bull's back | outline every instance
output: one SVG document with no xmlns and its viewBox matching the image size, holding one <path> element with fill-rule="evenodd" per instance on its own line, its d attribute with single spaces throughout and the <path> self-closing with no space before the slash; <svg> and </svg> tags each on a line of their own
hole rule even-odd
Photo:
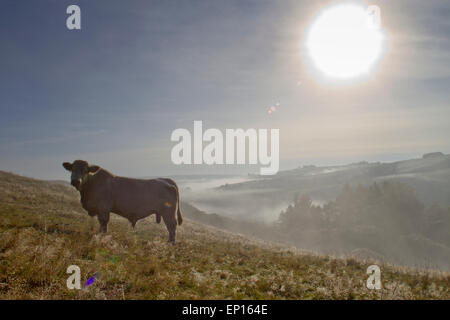
<svg viewBox="0 0 450 320">
<path fill-rule="evenodd" d="M 156 179 L 136 179 L 121 177 L 115 177 L 114 186 L 114 207 L 113 211 L 117 211 L 122 214 L 144 216 L 150 214 L 151 211 L 159 209 L 162 204 L 167 201 L 170 201 L 173 196 L 173 188 L 163 181 Z"/>
</svg>

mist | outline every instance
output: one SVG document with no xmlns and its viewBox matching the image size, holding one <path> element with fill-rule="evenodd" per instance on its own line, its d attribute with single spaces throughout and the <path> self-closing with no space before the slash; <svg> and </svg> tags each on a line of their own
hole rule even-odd
<svg viewBox="0 0 450 320">
<path fill-rule="evenodd" d="M 284 171 L 270 178 L 255 175 L 241 176 L 206 176 L 178 177 L 181 190 L 181 197 L 189 217 L 204 223 L 269 240 L 324 254 L 340 256 L 354 256 L 361 259 L 372 259 L 409 266 L 450 270 L 450 178 L 450 156 L 439 153 L 432 153 L 419 158 L 389 163 L 371 163 L 364 161 L 343 166 L 317 167 L 312 165 L 302 166 L 294 170 Z"/>
</svg>

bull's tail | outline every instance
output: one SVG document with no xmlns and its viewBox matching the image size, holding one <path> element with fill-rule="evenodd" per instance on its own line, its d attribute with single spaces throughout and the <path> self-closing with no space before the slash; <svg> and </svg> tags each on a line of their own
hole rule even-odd
<svg viewBox="0 0 450 320">
<path fill-rule="evenodd" d="M 180 199 L 179 195 L 178 186 L 175 185 L 177 198 L 177 202 L 176 207 L 177 205 L 177 217 L 178 225 L 181 225 L 183 221 L 183 220 L 180 208 Z"/>
<path fill-rule="evenodd" d="M 176 209 L 177 219 L 178 225 L 181 225 L 183 221 L 183 220 L 180 208 L 180 201 L 179 190 L 177 185 L 174 180 L 168 179 L 166 180 L 169 181 L 170 181 L 175 189 L 176 193 Z"/>
<path fill-rule="evenodd" d="M 183 220 L 180 208 L 180 203 L 179 190 L 177 185 L 174 180 L 173 180 L 169 178 L 159 178 L 159 180 L 162 180 L 169 184 L 171 187 L 175 188 L 176 196 L 176 208 L 177 219 L 178 225 L 181 225 L 183 221 Z"/>
<path fill-rule="evenodd" d="M 178 225 L 181 225 L 182 224 L 183 220 L 180 209 L 180 205 L 178 203 L 177 216 Z"/>
</svg>

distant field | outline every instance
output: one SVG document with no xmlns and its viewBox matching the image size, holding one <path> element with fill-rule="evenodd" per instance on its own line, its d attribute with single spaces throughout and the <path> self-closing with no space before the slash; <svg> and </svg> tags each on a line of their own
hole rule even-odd
<svg viewBox="0 0 450 320">
<path fill-rule="evenodd" d="M 0 299 L 7 299 L 450 299 L 450 274 L 434 271 L 424 271 L 381 265 L 383 290 L 370 290 L 366 288 L 366 268 L 374 262 L 340 259 L 303 253 L 287 247 L 276 245 L 209 227 L 188 219 L 177 229 L 177 244 L 173 246 L 167 243 L 167 232 L 163 224 L 155 224 L 153 216 L 138 222 L 135 232 L 126 220 L 113 215 L 107 235 L 98 235 L 98 223 L 84 212 L 79 203 L 78 194 L 71 188 L 62 184 L 35 180 L 0 171 Z M 67 267 L 72 264 L 80 266 L 82 275 L 82 286 L 94 273 L 101 274 L 93 284 L 80 290 L 70 290 L 66 287 Z"/>
</svg>

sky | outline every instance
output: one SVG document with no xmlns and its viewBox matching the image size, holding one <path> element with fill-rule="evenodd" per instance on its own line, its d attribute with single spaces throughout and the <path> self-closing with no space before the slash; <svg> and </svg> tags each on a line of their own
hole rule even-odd
<svg viewBox="0 0 450 320">
<path fill-rule="evenodd" d="M 68 179 L 61 162 L 83 159 L 120 175 L 135 176 L 164 176 L 176 174 L 223 173 L 242 174 L 259 171 L 259 166 L 241 166 L 173 165 L 169 156 L 175 143 L 169 140 L 173 130 L 183 127 L 193 132 L 193 120 L 202 120 L 204 128 L 255 128 L 280 129 L 280 170 L 307 164 L 332 165 L 360 161 L 392 161 L 420 156 L 427 152 L 440 151 L 450 154 L 450 54 L 450 5 L 447 1 L 383 0 L 345 2 L 375 4 L 380 7 L 382 26 L 385 37 L 382 56 L 368 76 L 350 81 L 331 81 L 315 69 L 304 43 L 312 22 L 326 7 L 344 1 L 257 0 L 135 1 L 1 0 L 0 6 L 0 169 L 42 179 Z M 75 3 L 81 8 L 81 30 L 68 30 L 66 8 Z M 279 102 L 276 112 L 268 115 L 267 108 Z"/>
</svg>

